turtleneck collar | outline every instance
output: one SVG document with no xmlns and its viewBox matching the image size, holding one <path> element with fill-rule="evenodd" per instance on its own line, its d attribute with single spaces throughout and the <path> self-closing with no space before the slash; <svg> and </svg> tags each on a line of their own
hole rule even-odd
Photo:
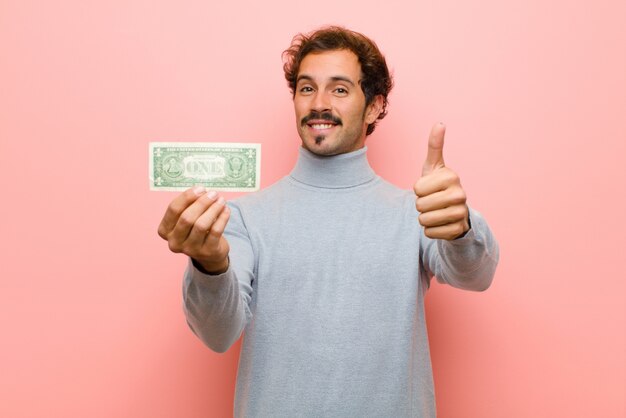
<svg viewBox="0 0 626 418">
<path fill-rule="evenodd" d="M 332 156 L 319 156 L 312 153 L 302 146 L 299 151 L 299 156 L 296 164 L 290 175 L 294 180 L 314 187 L 327 188 L 347 188 L 357 186 L 371 181 L 377 177 L 375 173 L 369 164 L 366 155 L 367 147 L 348 153 Z"/>
</svg>

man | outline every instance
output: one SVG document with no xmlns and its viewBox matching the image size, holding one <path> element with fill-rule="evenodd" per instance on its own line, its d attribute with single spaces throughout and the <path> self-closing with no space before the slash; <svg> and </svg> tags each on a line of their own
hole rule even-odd
<svg viewBox="0 0 626 418">
<path fill-rule="evenodd" d="M 292 173 L 270 187 L 226 204 L 218 194 L 200 187 L 188 190 L 172 200 L 159 227 L 159 235 L 168 241 L 171 250 L 189 255 L 190 263 L 184 277 L 184 309 L 190 327 L 213 351 L 224 352 L 245 332 L 237 378 L 235 416 L 256 417 L 320 416 L 325 417 L 432 417 L 436 415 L 430 358 L 423 307 L 424 295 L 434 274 L 441 281 L 463 289 L 484 290 L 490 285 L 498 259 L 498 247 L 481 215 L 469 208 L 458 176 L 443 164 L 443 124 L 433 126 L 422 176 L 411 192 L 398 189 L 376 175 L 367 162 L 365 140 L 386 113 L 387 96 L 393 84 L 384 58 L 374 43 L 363 35 L 342 28 L 332 27 L 296 37 L 285 54 L 284 72 L 293 95 L 297 129 L 303 145 Z"/>
</svg>

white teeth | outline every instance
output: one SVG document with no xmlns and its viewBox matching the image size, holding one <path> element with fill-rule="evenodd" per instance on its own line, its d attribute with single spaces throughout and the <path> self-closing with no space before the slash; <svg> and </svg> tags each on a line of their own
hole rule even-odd
<svg viewBox="0 0 626 418">
<path fill-rule="evenodd" d="M 335 125 L 329 124 L 312 124 L 314 125 L 310 125 L 315 129 L 329 129 L 333 127 Z"/>
</svg>

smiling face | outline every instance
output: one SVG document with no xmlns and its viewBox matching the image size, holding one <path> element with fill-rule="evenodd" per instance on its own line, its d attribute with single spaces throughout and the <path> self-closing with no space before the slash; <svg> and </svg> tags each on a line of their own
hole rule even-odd
<svg viewBox="0 0 626 418">
<path fill-rule="evenodd" d="M 294 97 L 294 105 L 298 132 L 306 149 L 318 155 L 335 155 L 351 152 L 364 147 L 367 125 L 375 121 L 381 111 L 382 99 L 379 95 L 366 107 L 365 96 L 360 85 L 361 75 L 361 67 L 356 55 L 347 49 L 310 53 L 301 61 Z"/>
</svg>

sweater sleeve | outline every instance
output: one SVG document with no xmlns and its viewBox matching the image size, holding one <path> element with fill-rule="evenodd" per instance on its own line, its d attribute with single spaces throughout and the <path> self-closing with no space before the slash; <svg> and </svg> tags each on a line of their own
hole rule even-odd
<svg viewBox="0 0 626 418">
<path fill-rule="evenodd" d="M 452 241 L 432 239 L 425 236 L 422 227 L 420 238 L 420 253 L 424 268 L 430 280 L 434 274 L 438 281 L 461 289 L 479 291 L 486 290 L 490 285 L 494 276 L 499 257 L 499 247 L 486 222 L 480 213 L 470 208 L 471 228 L 466 235 L 461 238 Z"/>
<path fill-rule="evenodd" d="M 231 210 L 231 216 L 225 232 L 225 237 L 228 241 L 230 246 L 229 258 L 230 264 L 228 269 L 225 273 L 217 275 L 207 275 L 197 269 L 190 259 L 184 275 L 183 284 L 183 308 L 187 322 L 194 333 L 212 350 L 221 353 L 225 352 L 237 341 L 251 317 L 250 305 L 252 290 L 254 256 L 248 234 L 245 228 L 240 211 L 234 206 L 230 204 Z"/>
</svg>

